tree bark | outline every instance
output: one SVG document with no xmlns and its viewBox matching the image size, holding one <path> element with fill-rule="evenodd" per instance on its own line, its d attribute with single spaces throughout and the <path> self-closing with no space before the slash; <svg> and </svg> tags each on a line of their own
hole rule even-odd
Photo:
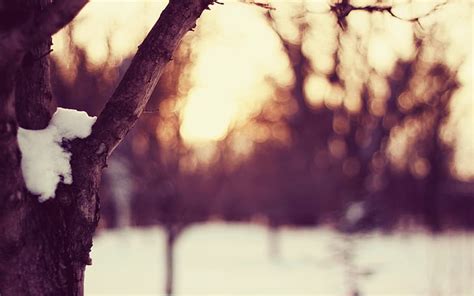
<svg viewBox="0 0 474 296">
<path fill-rule="evenodd" d="M 14 13 L 22 18 L 10 21 L 6 18 L 0 19 L 0 226 L 0 292 L 1 296 L 42 295 L 83 295 L 84 272 L 86 264 L 92 264 L 89 255 L 92 244 L 92 238 L 99 219 L 99 199 L 97 194 L 102 170 L 106 165 L 107 158 L 140 116 L 162 72 L 185 33 L 193 28 L 204 9 L 208 9 L 214 0 L 171 0 L 139 49 L 131 65 L 117 89 L 99 116 L 90 136 L 85 139 L 76 139 L 71 144 L 71 164 L 73 181 L 71 185 L 59 184 L 54 198 L 42 203 L 26 189 L 22 179 L 20 163 L 21 158 L 16 137 L 18 125 L 31 129 L 43 129 L 51 118 L 51 91 L 49 79 L 49 63 L 47 54 L 50 48 L 50 36 L 72 20 L 88 1 L 82 0 L 26 0 L 22 5 L 12 0 L 0 7 L 0 16 Z"/>
</svg>

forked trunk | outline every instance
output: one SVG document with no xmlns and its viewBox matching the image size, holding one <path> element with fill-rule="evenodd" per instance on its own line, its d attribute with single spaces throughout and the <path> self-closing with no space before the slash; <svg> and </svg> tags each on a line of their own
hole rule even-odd
<svg viewBox="0 0 474 296">
<path fill-rule="evenodd" d="M 92 239 L 99 217 L 99 200 L 97 194 L 102 170 L 105 166 L 107 158 L 131 128 L 143 111 L 158 80 L 183 36 L 196 25 L 196 21 L 214 0 L 171 0 L 138 50 L 128 70 L 92 128 L 92 132 L 88 138 L 73 140 L 70 144 L 72 181 L 71 185 L 58 184 L 54 198 L 41 203 L 25 189 L 20 165 L 21 157 L 17 140 L 18 126 L 29 129 L 43 129 L 50 122 L 52 110 L 48 55 L 50 51 L 51 36 L 71 21 L 86 4 L 87 0 L 12 0 L 0 2 L 0 213 L 0 296 L 44 295 L 73 296 L 83 295 L 85 265 L 90 264 L 89 254 L 92 244 Z"/>
<path fill-rule="evenodd" d="M 98 214 L 95 202 L 81 208 L 79 203 L 86 197 L 90 200 L 95 199 L 99 178 L 99 170 L 88 170 L 89 176 L 79 176 L 86 170 L 78 163 L 87 163 L 79 157 L 84 145 L 75 145 L 72 162 L 75 186 L 59 185 L 55 198 L 39 204 L 37 196 L 30 194 L 24 185 L 19 185 L 11 197 L 8 206 L 1 208 L 0 240 L 0 291 L 2 296 L 41 295 L 83 295 L 83 281 L 85 266 L 90 260 L 88 255 L 92 244 L 92 238 L 98 219 Z M 51 118 L 51 92 L 49 78 L 49 63 L 47 57 L 43 57 L 36 61 L 34 57 L 49 51 L 50 45 L 48 41 L 28 53 L 16 77 L 16 116 L 21 127 L 32 129 L 44 129 Z"/>
</svg>

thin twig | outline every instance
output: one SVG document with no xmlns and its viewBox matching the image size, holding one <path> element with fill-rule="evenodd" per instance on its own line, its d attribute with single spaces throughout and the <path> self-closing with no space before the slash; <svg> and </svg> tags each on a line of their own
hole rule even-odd
<svg viewBox="0 0 474 296">
<path fill-rule="evenodd" d="M 369 13 L 380 12 L 384 13 L 385 12 L 389 13 L 393 17 L 403 21 L 412 22 L 416 23 L 421 26 L 420 19 L 429 16 L 440 8 L 447 4 L 447 1 L 440 3 L 436 5 L 429 11 L 422 15 L 412 18 L 403 18 L 395 14 L 393 10 L 397 7 L 395 6 L 376 5 L 360 6 L 354 6 L 350 4 L 349 0 L 341 0 L 343 1 L 334 4 L 330 6 L 330 11 L 334 13 L 338 19 L 338 23 L 344 30 L 346 22 L 345 19 L 351 12 L 356 11 L 364 11 Z"/>
<path fill-rule="evenodd" d="M 271 4 L 265 3 L 249 0 L 244 0 L 243 2 L 247 4 L 254 5 L 261 7 L 268 10 L 276 10 Z"/>
<path fill-rule="evenodd" d="M 52 51 L 53 53 L 53 49 L 49 49 L 48 51 L 42 54 L 38 57 L 35 58 L 35 61 L 38 61 L 49 55 Z"/>
<path fill-rule="evenodd" d="M 154 114 L 159 113 L 160 110 L 158 109 L 154 109 L 156 110 L 145 110 L 144 109 L 143 114 Z"/>
</svg>

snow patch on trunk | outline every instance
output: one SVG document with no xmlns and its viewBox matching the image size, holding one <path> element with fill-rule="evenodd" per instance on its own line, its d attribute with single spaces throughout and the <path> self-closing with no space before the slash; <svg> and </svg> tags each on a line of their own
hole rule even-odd
<svg viewBox="0 0 474 296">
<path fill-rule="evenodd" d="M 89 116 L 86 112 L 62 108 L 58 108 L 54 114 L 47 128 L 40 130 L 29 130 L 21 128 L 18 129 L 18 143 L 22 155 L 21 166 L 24 179 L 27 189 L 32 193 L 39 196 L 39 201 L 44 202 L 50 198 L 54 198 L 57 185 L 60 181 L 66 184 L 72 184 L 72 176 L 70 164 L 71 154 L 65 147 L 67 142 L 76 138 L 85 138 L 90 135 L 92 127 L 97 118 Z"/>
</svg>

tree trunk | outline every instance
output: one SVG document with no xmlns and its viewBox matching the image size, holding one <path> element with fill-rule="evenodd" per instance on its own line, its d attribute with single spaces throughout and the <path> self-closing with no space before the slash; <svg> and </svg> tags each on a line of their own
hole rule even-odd
<svg viewBox="0 0 474 296">
<path fill-rule="evenodd" d="M 22 228 L 17 230 L 21 233 L 21 241 L 17 241 L 6 250 L 2 247 L 1 259 L 2 257 L 1 268 L 0 289 L 3 295 L 83 295 L 83 277 L 85 266 L 89 259 L 88 253 L 92 239 L 83 238 L 87 242 L 83 245 L 79 238 L 71 237 L 70 211 L 62 207 L 59 202 L 55 201 L 38 204 L 35 197 L 28 194 L 25 198 L 28 205 L 16 214 L 17 218 L 22 218 Z"/>
<path fill-rule="evenodd" d="M 270 225 L 268 228 L 268 237 L 269 251 L 269 255 L 270 259 L 275 260 L 279 259 L 281 254 L 280 247 L 280 238 L 279 227 L 275 225 Z"/>
<path fill-rule="evenodd" d="M 139 49 L 128 70 L 115 92 L 93 126 L 92 133 L 88 138 L 73 140 L 70 146 L 72 155 L 70 163 L 73 181 L 72 185 L 58 184 L 54 198 L 39 204 L 37 197 L 28 192 L 23 181 L 20 164 L 21 156 L 17 141 L 18 126 L 30 129 L 44 129 L 49 122 L 52 113 L 48 55 L 51 42 L 51 36 L 73 19 L 85 4 L 87 0 L 29 0 L 15 1 L 3 1 L 0 7 L 0 88 L 0 292 L 2 296 L 42 295 L 79 296 L 84 294 L 84 267 L 92 262 L 88 255 L 92 246 L 92 238 L 99 219 L 99 199 L 97 194 L 102 170 L 106 165 L 107 158 L 140 116 L 158 80 L 183 36 L 194 27 L 203 10 L 215 1 L 209 0 L 171 0 Z"/>
<path fill-rule="evenodd" d="M 169 226 L 171 227 L 166 227 L 166 240 L 165 253 L 166 259 L 165 257 L 166 262 L 165 279 L 165 295 L 170 296 L 174 295 L 174 250 L 177 234 L 173 226 Z"/>
<path fill-rule="evenodd" d="M 44 203 L 38 203 L 37 198 L 28 192 L 23 183 L 18 186 L 15 204 L 10 208 L 4 209 L 4 214 L 8 219 L 1 219 L 2 239 L 0 246 L 0 290 L 2 295 L 83 295 L 83 276 L 86 263 L 90 262 L 88 255 L 91 244 L 92 232 L 88 236 L 74 237 L 72 204 L 66 205 L 62 201 L 75 199 L 75 192 L 71 190 L 63 190 L 61 198 L 57 198 Z M 29 129 L 42 129 L 46 127 L 51 119 L 52 109 L 52 95 L 50 81 L 50 66 L 48 54 L 51 46 L 51 37 L 26 52 L 17 70 L 15 77 L 15 114 L 19 126 Z M 23 7 L 27 13 L 45 8 L 49 1 L 45 0 L 24 0 Z M 88 224 L 89 229 L 94 229 L 99 216 L 95 216 Z"/>
</svg>

